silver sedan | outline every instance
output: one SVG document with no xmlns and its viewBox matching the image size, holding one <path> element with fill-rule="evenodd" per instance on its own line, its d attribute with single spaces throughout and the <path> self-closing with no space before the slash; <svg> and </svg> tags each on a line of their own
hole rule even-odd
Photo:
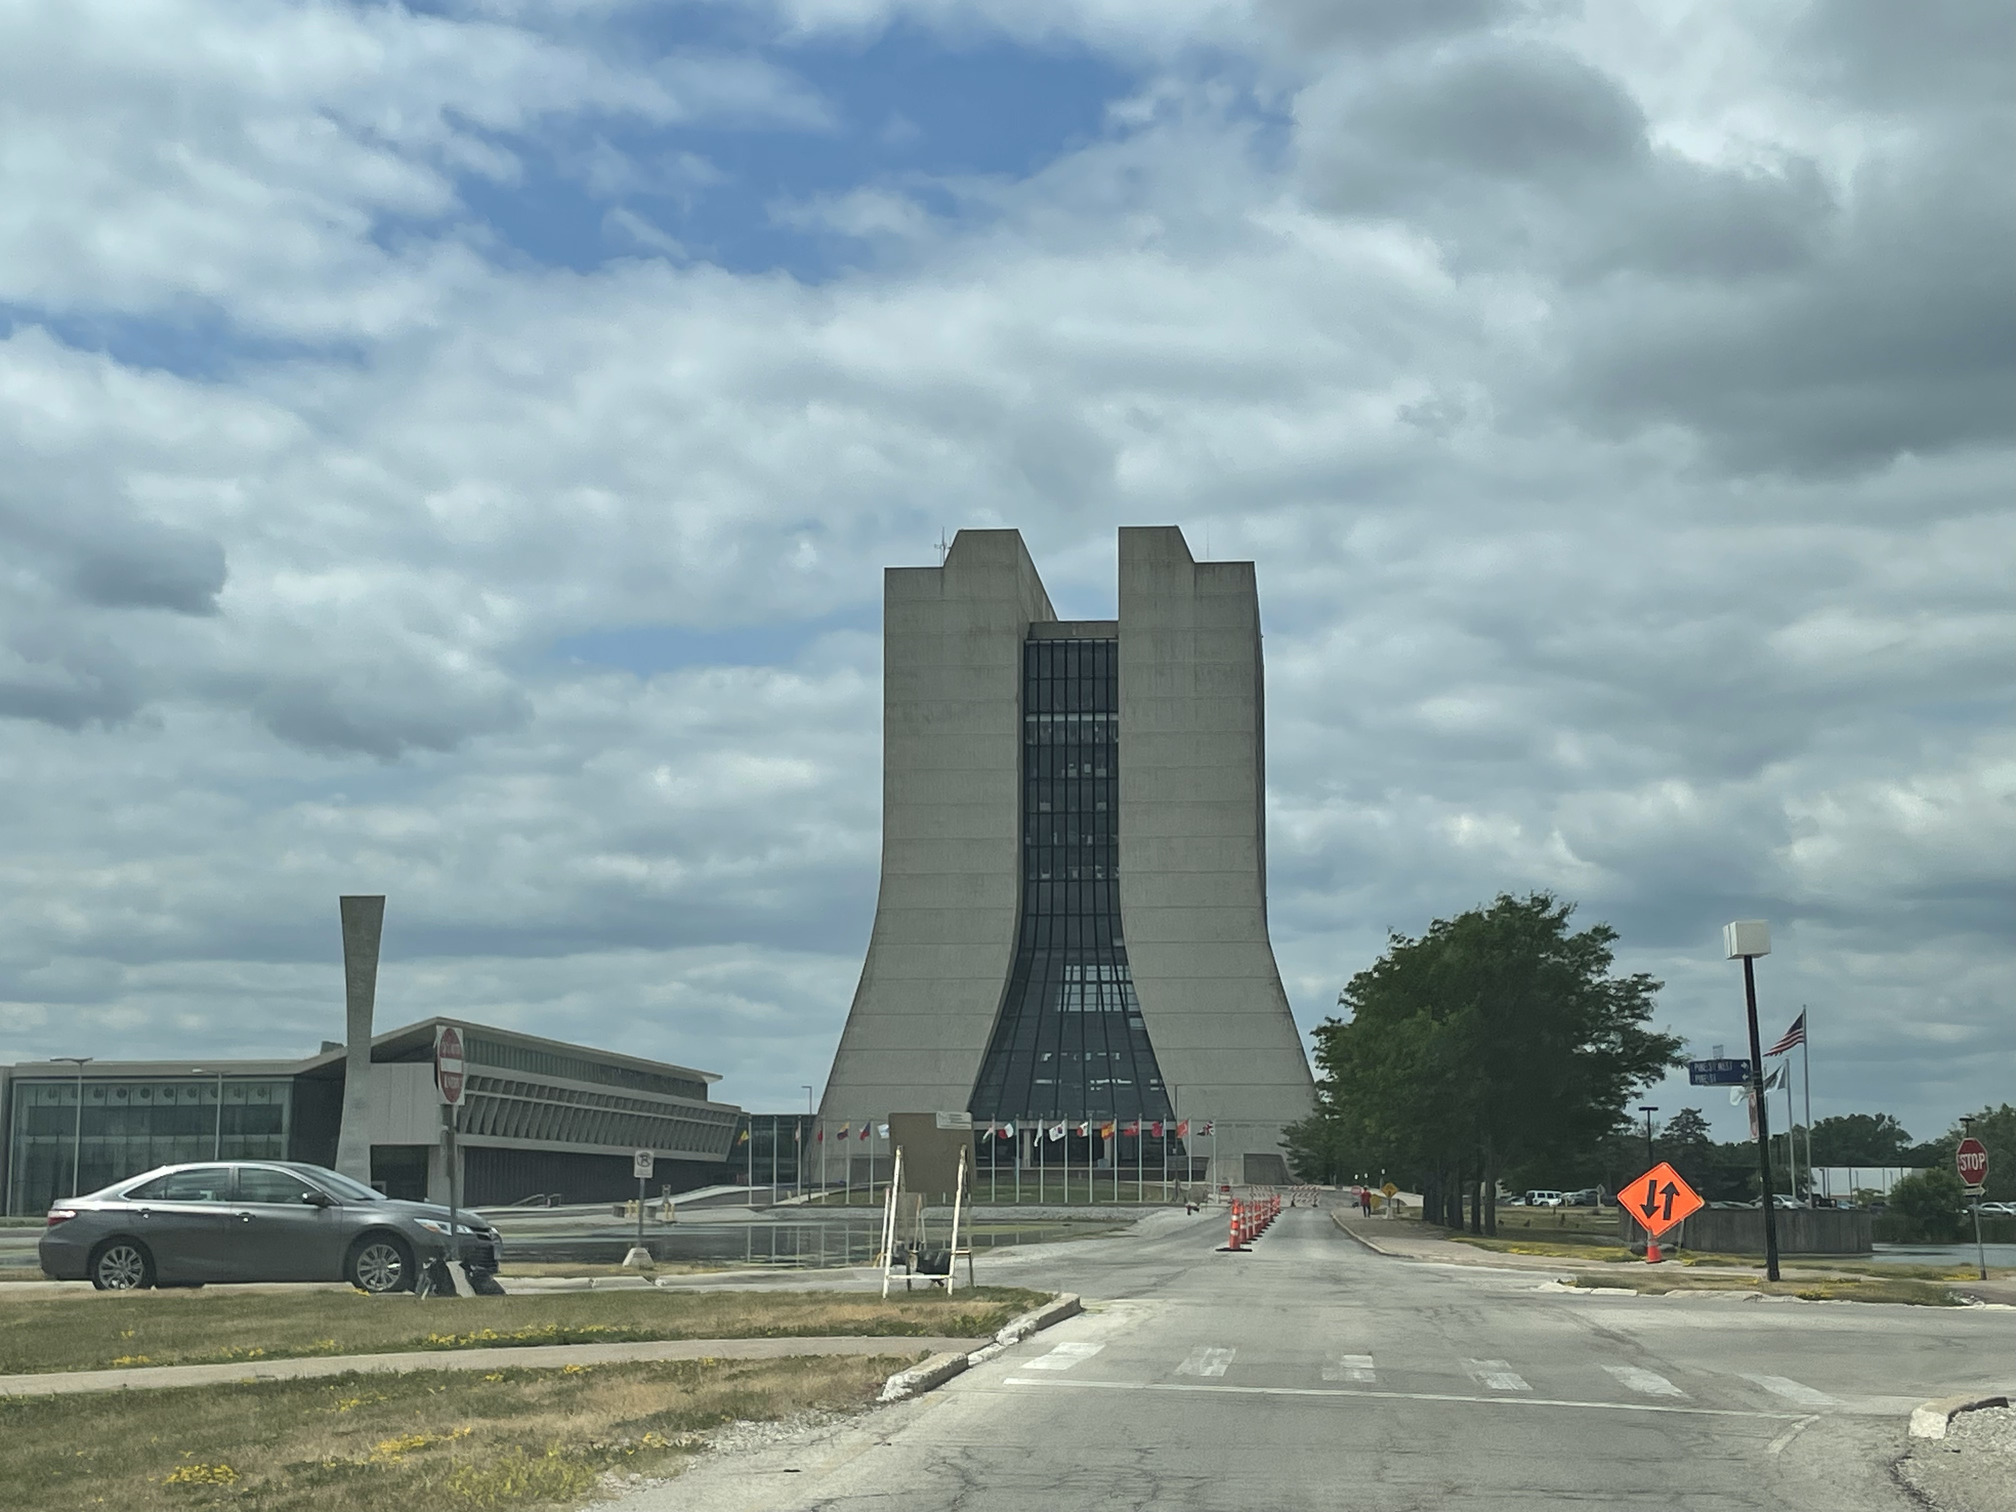
<svg viewBox="0 0 2016 1512">
<path fill-rule="evenodd" d="M 369 1293 L 413 1290 L 425 1266 L 450 1256 L 450 1210 L 441 1206 L 391 1199 L 337 1172 L 311 1165 L 279 1162 L 216 1162 L 161 1167 L 51 1208 L 39 1247 L 40 1268 L 52 1279 L 90 1280 L 99 1290 L 198 1285 L 211 1282 L 346 1281 Z M 478 1285 L 498 1269 L 502 1243 L 496 1230 L 465 1210 L 458 1225 L 461 1257 Z"/>
</svg>

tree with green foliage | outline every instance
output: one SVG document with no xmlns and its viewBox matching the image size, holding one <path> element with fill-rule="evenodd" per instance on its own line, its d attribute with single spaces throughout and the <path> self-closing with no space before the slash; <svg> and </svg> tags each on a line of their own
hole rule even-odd
<svg viewBox="0 0 2016 1512">
<path fill-rule="evenodd" d="M 1679 1039 L 1648 1027 L 1659 984 L 1646 974 L 1612 975 L 1616 932 L 1606 924 L 1571 932 L 1572 905 L 1538 891 L 1523 898 L 1501 895 L 1489 906 L 1433 923 L 1418 939 L 1392 934 L 1384 956 L 1351 979 L 1340 999 L 1351 1016 L 1327 1020 L 1315 1033 L 1319 1099 L 1313 1114 L 1290 1128 L 1283 1143 L 1300 1175 L 1387 1170 L 1423 1190 L 1431 1217 L 1461 1226 L 1463 1191 L 1470 1189 L 1472 1229 L 1495 1233 L 1495 1190 L 1502 1173 L 1573 1161 L 1623 1127 L 1632 1095 L 1682 1060 Z"/>
<path fill-rule="evenodd" d="M 1950 1168 L 1931 1167 L 1898 1180 L 1887 1196 L 1887 1212 L 1897 1215 L 1908 1228 L 1900 1237 L 1906 1242 L 1917 1240 L 1946 1244 L 1960 1239 L 1967 1206 L 1958 1174 Z"/>
<path fill-rule="evenodd" d="M 1713 1149 L 1713 1142 L 1709 1122 L 1699 1108 L 1682 1108 L 1658 1133 L 1654 1146 L 1661 1158 L 1669 1162 L 1698 1193 L 1704 1191 L 1709 1182 Z"/>
<path fill-rule="evenodd" d="M 1909 1135 L 1894 1116 L 1882 1113 L 1872 1114 L 1857 1113 L 1817 1119 L 1811 1129 L 1811 1157 L 1816 1166 L 1853 1167 L 1901 1166 L 1909 1163 L 1905 1158 L 1913 1145 Z"/>
</svg>

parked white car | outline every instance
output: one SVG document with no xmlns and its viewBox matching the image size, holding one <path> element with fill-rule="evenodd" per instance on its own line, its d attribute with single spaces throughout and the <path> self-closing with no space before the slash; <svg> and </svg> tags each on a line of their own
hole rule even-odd
<svg viewBox="0 0 2016 1512">
<path fill-rule="evenodd" d="M 1529 1190 L 1525 1195 L 1525 1205 L 1530 1206 L 1559 1207 L 1565 1204 L 1564 1194 L 1557 1190 Z"/>
</svg>

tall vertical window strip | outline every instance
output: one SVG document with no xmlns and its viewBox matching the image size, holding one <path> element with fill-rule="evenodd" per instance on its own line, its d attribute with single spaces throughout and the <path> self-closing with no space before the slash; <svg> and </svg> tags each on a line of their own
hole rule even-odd
<svg viewBox="0 0 2016 1512">
<path fill-rule="evenodd" d="M 1023 697 L 1022 892 L 1017 948 L 1003 1004 L 975 1088 L 971 1110 L 978 1120 L 1167 1118 L 1170 1109 L 1129 972 L 1118 894 L 1119 737 L 1118 640 L 1058 638 L 1025 642 Z"/>
</svg>

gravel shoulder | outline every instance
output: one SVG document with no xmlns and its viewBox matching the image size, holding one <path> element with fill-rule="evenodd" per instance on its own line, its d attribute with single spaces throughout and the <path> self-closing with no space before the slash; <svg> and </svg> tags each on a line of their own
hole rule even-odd
<svg viewBox="0 0 2016 1512">
<path fill-rule="evenodd" d="M 1897 1461 L 1893 1471 L 1900 1482 L 1936 1512 L 2016 1512 L 2016 1408 L 1988 1408 L 1955 1416 L 1943 1440 L 1912 1439 L 1910 1450 Z"/>
</svg>

